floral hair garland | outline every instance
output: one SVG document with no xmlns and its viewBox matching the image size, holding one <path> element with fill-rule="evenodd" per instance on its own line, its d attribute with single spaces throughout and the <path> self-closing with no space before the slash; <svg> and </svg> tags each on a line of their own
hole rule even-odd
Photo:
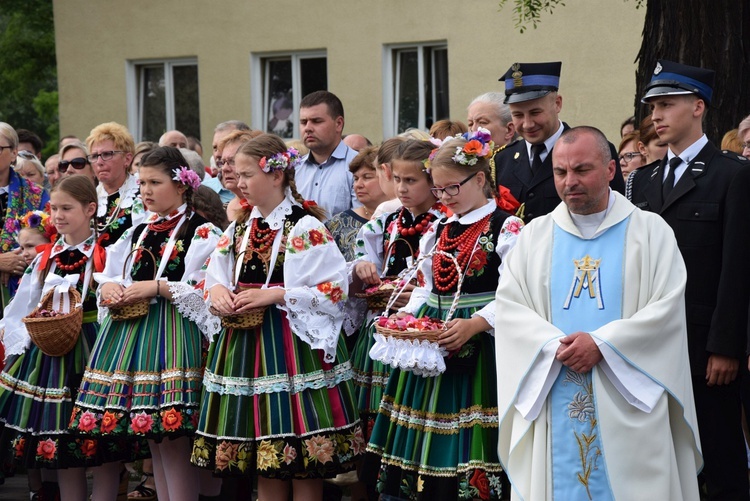
<svg viewBox="0 0 750 501">
<path fill-rule="evenodd" d="M 35 210 L 27 213 L 19 219 L 14 220 L 15 233 L 21 232 L 19 230 L 28 228 L 37 230 L 44 235 L 51 242 L 57 233 L 55 226 L 51 222 L 49 214 L 39 210 Z"/>
<path fill-rule="evenodd" d="M 494 146 L 489 130 L 480 127 L 477 131 L 465 133 L 461 136 L 456 137 L 462 137 L 467 140 L 465 145 L 457 147 L 455 153 L 452 157 L 453 161 L 460 165 L 469 166 L 475 165 L 480 157 L 484 158 L 488 158 L 492 153 Z"/>
<path fill-rule="evenodd" d="M 171 171 L 175 174 L 172 179 L 186 186 L 190 187 L 194 190 L 196 190 L 200 187 L 201 183 L 200 178 L 197 173 L 187 167 L 181 166 Z"/>
<path fill-rule="evenodd" d="M 278 170 L 283 170 L 294 167 L 300 163 L 300 156 L 298 150 L 289 147 L 286 152 L 278 153 L 270 157 L 262 157 L 260 160 L 259 165 L 263 172 L 267 173 Z"/>
<path fill-rule="evenodd" d="M 423 160 L 424 170 L 429 176 L 431 174 L 431 170 L 430 165 L 444 141 L 438 138 L 430 137 L 428 141 L 435 146 L 427 159 Z"/>
</svg>

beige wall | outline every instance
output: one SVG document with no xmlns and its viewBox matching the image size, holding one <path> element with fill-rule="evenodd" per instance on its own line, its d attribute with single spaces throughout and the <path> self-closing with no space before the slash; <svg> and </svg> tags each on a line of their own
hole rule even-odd
<svg viewBox="0 0 750 501">
<path fill-rule="evenodd" d="M 382 140 L 383 81 L 382 76 L 383 44 L 447 40 L 450 75 L 450 102 L 452 118 L 466 120 L 466 105 L 475 95 L 492 90 L 503 90 L 497 79 L 514 62 L 563 61 L 560 93 L 563 97 L 562 119 L 573 125 L 588 124 L 602 128 L 614 143 L 619 142 L 619 123 L 631 113 L 635 88 L 635 60 L 640 44 L 644 9 L 636 10 L 634 2 L 581 0 L 557 8 L 553 15 L 544 15 L 539 27 L 520 34 L 512 21 L 512 4 L 498 12 L 498 0 L 471 0 L 464 2 L 409 1 L 319 0 L 312 2 L 269 0 L 212 2 L 197 0 L 123 1 L 101 0 L 54 0 L 60 102 L 61 133 L 85 137 L 95 124 L 112 120 L 127 124 L 126 72 L 127 60 L 195 56 L 198 62 L 203 150 L 209 151 L 214 124 L 231 118 L 251 122 L 251 93 L 261 89 L 251 89 L 250 57 L 253 52 L 323 49 L 327 50 L 329 90 L 341 97 L 346 109 L 346 133 L 361 132 L 375 141 Z"/>
</svg>

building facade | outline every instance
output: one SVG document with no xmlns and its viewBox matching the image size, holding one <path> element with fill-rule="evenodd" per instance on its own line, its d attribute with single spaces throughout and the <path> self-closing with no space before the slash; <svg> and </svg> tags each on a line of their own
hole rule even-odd
<svg viewBox="0 0 750 501">
<path fill-rule="evenodd" d="M 471 0 L 464 2 L 383 0 L 378 2 L 319 0 L 315 2 L 284 0 L 235 1 L 167 0 L 158 1 L 58 0 L 54 2 L 58 69 L 61 133 L 85 137 L 94 125 L 113 120 L 128 125 L 137 140 L 157 140 L 163 131 L 175 128 L 201 139 L 208 156 L 214 125 L 233 118 L 286 137 L 298 137 L 297 118 L 299 99 L 311 90 L 326 89 L 338 95 L 344 103 L 347 122 L 343 133 L 362 133 L 376 143 L 408 127 L 428 129 L 433 120 L 449 117 L 465 121 L 467 105 L 474 96 L 489 91 L 503 91 L 499 78 L 513 62 L 563 61 L 560 93 L 563 97 L 562 119 L 573 125 L 588 124 L 601 128 L 616 144 L 619 140 L 619 123 L 632 113 L 635 93 L 635 57 L 639 49 L 645 11 L 635 7 L 635 2 L 580 0 L 557 8 L 552 15 L 545 14 L 539 26 L 521 33 L 514 25 L 512 0 L 500 11 L 497 0 Z"/>
</svg>

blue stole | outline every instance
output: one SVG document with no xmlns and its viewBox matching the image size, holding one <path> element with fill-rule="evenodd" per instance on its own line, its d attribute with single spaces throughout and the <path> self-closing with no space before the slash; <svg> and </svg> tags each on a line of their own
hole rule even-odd
<svg viewBox="0 0 750 501">
<path fill-rule="evenodd" d="M 625 241 L 629 217 L 593 239 L 584 240 L 565 231 L 555 224 L 553 236 L 551 290 L 551 309 L 552 323 L 567 335 L 577 331 L 591 332 L 603 325 L 621 318 Z M 582 374 L 563 367 L 551 389 L 548 402 L 550 417 L 552 500 L 610 500 L 614 498 L 608 479 L 604 448 L 601 438 L 592 377 L 592 371 Z"/>
</svg>

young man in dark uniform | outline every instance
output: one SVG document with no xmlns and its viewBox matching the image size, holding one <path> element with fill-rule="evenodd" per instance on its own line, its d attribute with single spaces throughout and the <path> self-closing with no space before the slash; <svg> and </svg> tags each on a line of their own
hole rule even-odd
<svg viewBox="0 0 750 501">
<path fill-rule="evenodd" d="M 689 355 L 700 436 L 705 465 L 702 474 L 710 500 L 749 500 L 747 460 L 741 425 L 740 389 L 737 377 L 739 365 L 745 361 L 748 303 L 750 299 L 750 260 L 746 259 L 750 242 L 750 161 L 733 153 L 722 153 L 703 134 L 702 121 L 712 98 L 714 71 L 661 60 L 657 64 L 642 101 L 650 106 L 656 133 L 668 146 L 667 154 L 662 160 L 634 171 L 628 182 L 631 201 L 641 209 L 659 213 L 673 229 L 688 272 L 685 297 L 686 301 Z"/>
<path fill-rule="evenodd" d="M 558 115 L 562 106 L 562 97 L 557 93 L 562 62 L 542 63 L 515 63 L 500 80 L 505 82 L 505 102 L 509 105 L 513 123 L 518 134 L 523 137 L 523 141 L 518 141 L 499 152 L 494 157 L 497 185 L 506 187 L 522 205 L 517 214 L 527 223 L 534 218 L 551 212 L 561 201 L 555 188 L 552 167 L 552 150 L 556 141 L 569 126 L 559 120 Z M 609 185 L 613 189 L 624 194 L 624 183 L 618 162 L 615 176 Z M 612 158 L 617 158 L 616 148 L 610 143 Z"/>
</svg>

